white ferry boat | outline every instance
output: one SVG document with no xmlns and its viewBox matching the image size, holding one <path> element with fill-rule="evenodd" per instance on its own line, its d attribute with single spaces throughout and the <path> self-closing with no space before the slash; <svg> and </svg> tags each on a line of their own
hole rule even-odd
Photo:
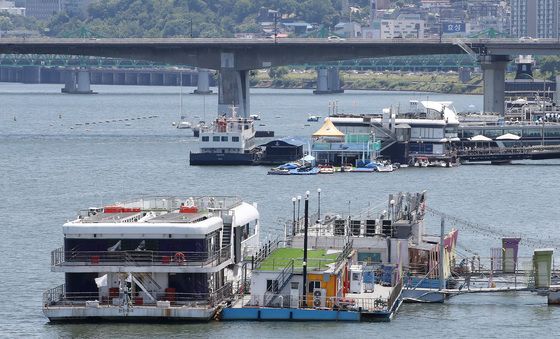
<svg viewBox="0 0 560 339">
<path fill-rule="evenodd" d="M 212 318 L 221 307 L 232 295 L 244 273 L 243 258 L 252 254 L 259 244 L 259 214 L 255 205 L 248 204 L 235 197 L 201 197 L 182 199 L 171 197 L 144 198 L 80 212 L 78 218 L 63 225 L 64 245 L 51 253 L 51 271 L 65 273 L 65 284 L 46 291 L 43 297 L 43 312 L 51 322 L 82 321 L 206 321 Z"/>
<path fill-rule="evenodd" d="M 199 151 L 190 153 L 190 165 L 250 165 L 254 163 L 256 155 L 255 148 L 255 129 L 253 119 L 242 118 L 236 116 L 234 111 L 231 117 L 222 117 L 218 118 L 209 126 L 204 126 L 200 128 L 198 139 Z"/>
</svg>

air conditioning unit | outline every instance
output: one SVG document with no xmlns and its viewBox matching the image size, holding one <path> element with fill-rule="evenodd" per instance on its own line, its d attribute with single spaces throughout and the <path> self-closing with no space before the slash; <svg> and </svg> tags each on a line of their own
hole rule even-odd
<svg viewBox="0 0 560 339">
<path fill-rule="evenodd" d="M 317 308 L 326 306 L 326 290 L 324 289 L 315 289 L 313 292 L 313 306 Z"/>
</svg>

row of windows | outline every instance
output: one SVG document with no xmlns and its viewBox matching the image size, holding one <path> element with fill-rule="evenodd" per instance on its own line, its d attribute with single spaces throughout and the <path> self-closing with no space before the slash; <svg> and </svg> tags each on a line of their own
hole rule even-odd
<svg viewBox="0 0 560 339">
<path fill-rule="evenodd" d="M 213 136 L 212 139 L 213 142 L 228 142 L 228 136 Z M 235 136 L 234 135 L 231 139 L 232 142 L 239 142 L 239 137 Z M 209 136 L 202 136 L 202 141 L 205 142 L 209 142 Z"/>
</svg>

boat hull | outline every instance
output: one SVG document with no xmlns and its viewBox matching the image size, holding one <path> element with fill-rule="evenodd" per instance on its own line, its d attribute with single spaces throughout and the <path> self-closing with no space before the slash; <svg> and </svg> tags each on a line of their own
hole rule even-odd
<svg viewBox="0 0 560 339">
<path fill-rule="evenodd" d="M 161 308 L 150 306 L 136 306 L 127 312 L 123 312 L 123 308 L 111 306 L 89 307 L 79 307 L 56 306 L 52 307 L 46 307 L 42 310 L 50 322 L 58 323 L 71 322 L 165 322 L 206 322 L 212 319 L 218 308 L 199 308 L 177 307 Z"/>
<path fill-rule="evenodd" d="M 194 153 L 190 152 L 190 165 L 253 165 L 255 161 L 253 154 L 247 153 Z"/>
</svg>

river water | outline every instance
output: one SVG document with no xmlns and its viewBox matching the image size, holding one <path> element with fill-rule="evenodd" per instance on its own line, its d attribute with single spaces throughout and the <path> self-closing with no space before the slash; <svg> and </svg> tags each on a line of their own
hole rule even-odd
<svg viewBox="0 0 560 339">
<path fill-rule="evenodd" d="M 311 210 L 317 209 L 316 189 L 321 187 L 321 210 L 346 213 L 385 203 L 388 193 L 427 190 L 429 206 L 482 225 L 490 225 L 501 232 L 539 239 L 543 246 L 560 243 L 559 221 L 560 161 L 526 162 L 508 166 L 466 165 L 455 168 L 403 169 L 394 173 L 317 176 L 266 176 L 266 167 L 189 167 L 188 154 L 195 145 L 190 131 L 174 129 L 170 124 L 180 117 L 179 87 L 94 86 L 100 94 L 87 96 L 62 95 L 58 85 L 28 85 L 0 83 L 0 186 L 1 240 L 0 337 L 126 337 L 149 336 L 172 337 L 299 337 L 320 338 L 350 334 L 356 337 L 549 337 L 557 334 L 560 308 L 546 306 L 546 298 L 527 293 L 459 296 L 442 305 L 403 305 L 392 323 L 362 323 L 358 324 L 242 322 L 186 325 L 125 324 L 77 325 L 50 325 L 41 312 L 42 291 L 63 283 L 63 274 L 50 272 L 50 252 L 62 245 L 61 225 L 80 209 L 143 195 L 239 195 L 247 201 L 257 202 L 261 213 L 262 239 L 282 232 L 279 220 L 292 217 L 292 197 L 311 190 Z M 342 95 L 314 96 L 310 90 L 261 90 L 252 90 L 251 109 L 263 117 L 258 128 L 275 130 L 277 136 L 309 136 L 321 123 L 306 123 L 307 114 L 327 115 L 329 101 L 338 100 L 339 112 L 372 113 L 391 105 L 407 107 L 410 99 L 451 100 L 459 110 L 482 108 L 481 96 L 442 95 L 421 93 L 349 91 Z M 214 117 L 218 96 L 198 96 L 184 94 L 182 112 L 195 120 Z M 458 224 L 460 244 L 487 257 L 491 247 L 500 247 L 499 235 L 486 236 Z M 429 233 L 438 234 L 439 220 L 433 217 L 427 219 Z M 521 255 L 530 255 L 532 249 L 524 247 Z M 193 88 L 183 88 L 185 94 Z"/>
</svg>

